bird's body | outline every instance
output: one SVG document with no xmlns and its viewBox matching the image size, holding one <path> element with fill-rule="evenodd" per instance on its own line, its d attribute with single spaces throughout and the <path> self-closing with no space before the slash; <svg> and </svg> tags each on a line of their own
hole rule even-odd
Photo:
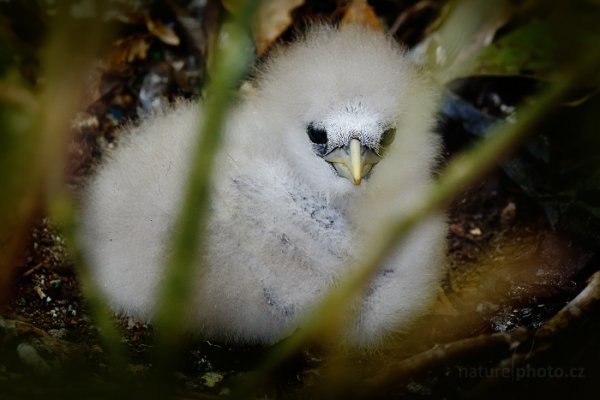
<svg viewBox="0 0 600 400">
<path fill-rule="evenodd" d="M 241 342 L 272 343 L 291 333 L 300 321 L 334 284 L 359 263 L 373 241 L 378 227 L 418 199 L 431 180 L 432 168 L 439 151 L 437 140 L 432 134 L 434 94 L 398 46 L 384 35 L 353 27 L 342 30 L 320 26 L 292 46 L 278 51 L 260 70 L 255 93 L 238 102 L 226 122 L 224 142 L 215 166 L 211 212 L 201 253 L 203 269 L 195 279 L 193 299 L 187 311 L 187 327 L 207 338 Z M 202 114 L 197 103 L 181 103 L 153 115 L 127 132 L 89 185 L 83 203 L 81 231 L 85 250 L 91 261 L 93 276 L 116 309 L 140 319 L 152 319 L 170 237 L 187 176 L 190 152 Z M 423 222 L 385 263 L 358 304 L 358 317 L 344 337 L 353 344 L 368 346 L 416 318 L 434 297 L 443 265 L 445 225 L 440 215 Z"/>
</svg>

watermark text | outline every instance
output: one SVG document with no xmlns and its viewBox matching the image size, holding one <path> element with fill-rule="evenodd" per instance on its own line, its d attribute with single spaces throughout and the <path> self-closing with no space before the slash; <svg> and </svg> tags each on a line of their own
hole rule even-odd
<svg viewBox="0 0 600 400">
<path fill-rule="evenodd" d="M 501 367 L 497 368 L 481 367 L 458 367 L 458 378 L 482 379 L 486 378 L 501 379 L 510 379 L 514 381 L 519 381 L 523 379 L 580 379 L 585 378 L 585 368 L 579 367 L 536 366 L 532 366 L 528 364 L 527 365 L 515 367 Z"/>
</svg>

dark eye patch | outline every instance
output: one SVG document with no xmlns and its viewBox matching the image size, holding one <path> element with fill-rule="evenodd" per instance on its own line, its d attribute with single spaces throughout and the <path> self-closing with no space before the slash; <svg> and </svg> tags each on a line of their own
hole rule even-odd
<svg viewBox="0 0 600 400">
<path fill-rule="evenodd" d="M 396 128 L 387 128 L 383 133 L 380 142 L 380 148 L 384 148 L 392 144 L 395 138 L 396 132 Z"/>
<path fill-rule="evenodd" d="M 325 129 L 316 127 L 315 127 L 312 123 L 308 125 L 307 129 L 307 133 L 311 141 L 316 144 L 323 144 L 327 143 L 328 137 L 327 138 L 327 133 Z"/>
</svg>

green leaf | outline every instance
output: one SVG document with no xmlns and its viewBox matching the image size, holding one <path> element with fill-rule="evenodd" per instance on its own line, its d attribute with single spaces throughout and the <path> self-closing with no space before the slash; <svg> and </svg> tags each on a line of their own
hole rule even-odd
<svg viewBox="0 0 600 400">
<path fill-rule="evenodd" d="M 551 1 L 545 2 L 535 2 L 534 6 L 516 12 L 513 20 L 498 33 L 493 43 L 465 60 L 462 71 L 469 72 L 464 76 L 483 75 L 506 76 L 522 76 L 548 81 L 555 79 L 557 72 L 568 67 L 583 49 L 595 48 L 600 41 L 600 6 L 580 0 L 568 2 Z M 594 83 L 600 82 L 597 78 Z"/>
<path fill-rule="evenodd" d="M 466 62 L 473 65 L 469 68 L 471 75 L 518 76 L 527 76 L 547 80 L 557 64 L 555 50 L 552 42 L 548 41 L 549 33 L 549 27 L 540 20 L 535 20 L 517 28 L 491 45 L 486 48 Z"/>
</svg>

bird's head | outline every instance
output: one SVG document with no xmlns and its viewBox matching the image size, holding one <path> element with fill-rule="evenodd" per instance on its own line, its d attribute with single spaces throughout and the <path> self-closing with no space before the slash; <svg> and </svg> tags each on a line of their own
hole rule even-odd
<svg viewBox="0 0 600 400">
<path fill-rule="evenodd" d="M 306 134 L 311 143 L 314 154 L 326 161 L 337 175 L 347 179 L 355 185 L 360 185 L 363 180 L 369 177 L 374 167 L 382 158 L 386 149 L 394 141 L 396 130 L 394 121 L 383 121 L 378 113 L 363 109 L 360 101 L 356 105 L 348 104 L 344 110 L 336 110 L 326 117 L 319 120 L 309 122 L 306 127 Z"/>
<path fill-rule="evenodd" d="M 421 78 L 401 47 L 385 34 L 358 27 L 349 27 L 339 30 L 329 26 L 316 26 L 292 46 L 280 48 L 261 69 L 258 77 L 260 107 L 271 111 L 265 122 L 281 144 L 280 151 L 284 152 L 301 178 L 322 192 L 345 195 L 370 184 L 392 152 L 396 153 L 414 165 L 408 169 L 425 169 L 429 174 L 431 155 L 437 152 L 426 149 L 431 143 L 430 133 L 433 104 L 433 93 Z"/>
</svg>

